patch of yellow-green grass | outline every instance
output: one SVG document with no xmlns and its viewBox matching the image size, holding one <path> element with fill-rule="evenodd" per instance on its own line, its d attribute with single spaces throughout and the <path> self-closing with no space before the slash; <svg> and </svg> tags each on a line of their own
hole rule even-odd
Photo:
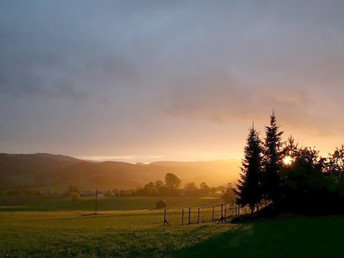
<svg viewBox="0 0 344 258">
<path fill-rule="evenodd" d="M 128 256 L 137 255 L 161 255 L 170 254 L 177 250 L 194 246 L 231 228 L 238 227 L 234 225 L 219 225 L 212 223 L 201 225 L 176 226 L 162 227 L 162 211 L 113 211 L 103 212 L 97 216 L 90 215 L 93 211 L 59 211 L 57 212 L 0 212 L 0 256 L 25 256 L 29 255 L 38 256 L 61 256 L 72 255 L 89 256 L 122 255 Z M 174 223 L 180 217 L 176 214 Z M 170 215 L 171 221 L 174 220 L 173 215 Z"/>
<path fill-rule="evenodd" d="M 155 209 L 155 203 L 160 200 L 165 200 L 168 209 L 178 208 L 202 206 L 207 206 L 219 204 L 223 202 L 219 197 L 206 198 L 200 197 L 169 197 L 163 196 L 161 197 L 156 196 L 152 197 L 116 197 L 98 198 L 98 209 L 103 211 L 106 210 L 122 210 Z M 13 202 L 13 206 L 9 205 L 10 201 L 4 202 L 2 207 L 0 201 L 0 210 L 15 211 L 44 211 L 67 210 L 94 210 L 95 202 L 94 198 L 83 198 L 74 202 L 69 198 L 52 198 L 43 197 L 32 200 L 29 198 L 16 198 L 15 202 Z"/>
<path fill-rule="evenodd" d="M 344 247 L 342 243 L 342 235 L 344 231 L 344 216 L 314 217 L 305 217 L 294 215 L 282 215 L 275 219 L 263 219 L 252 222 L 237 224 L 218 224 L 214 222 L 181 226 L 181 211 L 180 206 L 185 207 L 185 199 L 175 198 L 174 203 L 168 211 L 167 219 L 173 226 L 162 227 L 163 217 L 163 210 L 147 209 L 142 210 L 134 209 L 133 202 L 125 207 L 133 207 L 125 211 L 117 210 L 101 210 L 98 215 L 93 215 L 93 210 L 89 209 L 50 211 L 18 211 L 14 210 L 0 211 L 0 257 L 9 256 L 108 256 L 169 256 L 214 257 L 224 256 L 237 257 L 344 257 Z M 212 213 L 212 209 L 201 209 L 200 220 L 210 220 Z M 194 224 L 197 220 L 197 209 L 192 209 L 191 220 Z M 187 209 L 185 210 L 183 223 L 187 223 Z M 151 199 L 141 198 L 144 203 L 152 203 Z M 220 213 L 217 208 L 215 215 L 217 218 Z M 195 205 L 201 199 L 193 199 Z M 140 198 L 134 198 L 134 204 L 136 201 Z M 53 203 L 51 208 L 56 207 Z"/>
</svg>

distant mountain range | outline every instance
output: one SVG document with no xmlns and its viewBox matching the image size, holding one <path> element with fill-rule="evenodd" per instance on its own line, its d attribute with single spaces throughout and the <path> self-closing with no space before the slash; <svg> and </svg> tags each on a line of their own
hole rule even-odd
<svg viewBox="0 0 344 258">
<path fill-rule="evenodd" d="M 202 161 L 192 162 L 165 161 L 155 162 L 148 164 L 139 163 L 135 164 L 120 162 L 109 161 L 103 162 L 93 162 L 62 155 L 55 155 L 43 153 L 31 154 L 10 154 L 0 153 L 0 189 L 7 189 L 15 187 L 44 187 L 78 185 L 80 189 L 92 189 L 96 187 L 100 189 L 130 189 L 137 188 L 142 186 L 150 181 L 163 180 L 165 174 L 169 172 L 175 174 L 182 179 L 182 183 L 194 182 L 198 185 L 204 181 L 211 185 L 223 185 L 238 179 L 239 173 L 240 160 L 233 159 L 229 160 Z"/>
</svg>

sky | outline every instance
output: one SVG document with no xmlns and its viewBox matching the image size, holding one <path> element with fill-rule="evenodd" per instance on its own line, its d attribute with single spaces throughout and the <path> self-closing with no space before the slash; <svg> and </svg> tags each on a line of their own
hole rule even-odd
<svg viewBox="0 0 344 258">
<path fill-rule="evenodd" d="M 54 1 L 44 0 L 10 1 L 0 0 L 0 152 L 15 153 L 29 153 L 46 152 L 99 160 L 119 160 L 131 162 L 148 162 L 158 160 L 203 160 L 241 158 L 248 130 L 253 121 L 263 139 L 271 110 L 275 110 L 285 139 L 292 134 L 300 146 L 315 146 L 324 156 L 344 143 L 344 1 L 195 1 L 98 1 L 94 0 Z"/>
</svg>

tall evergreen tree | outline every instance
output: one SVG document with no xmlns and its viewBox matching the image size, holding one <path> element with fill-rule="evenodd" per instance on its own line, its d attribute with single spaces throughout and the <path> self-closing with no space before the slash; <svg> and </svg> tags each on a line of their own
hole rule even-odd
<svg viewBox="0 0 344 258">
<path fill-rule="evenodd" d="M 264 144 L 263 170 L 263 194 L 266 199 L 272 200 L 273 204 L 276 205 L 279 197 L 279 175 L 278 175 L 281 170 L 282 166 L 283 153 L 281 137 L 284 132 L 280 131 L 276 121 L 276 117 L 274 111 L 270 118 L 270 125 L 266 127 L 266 136 Z"/>
<path fill-rule="evenodd" d="M 295 141 L 292 135 L 290 135 L 286 143 L 285 142 L 285 147 L 283 149 L 283 155 L 288 155 L 292 157 L 296 156 L 296 155 L 298 151 L 298 145 Z"/>
<path fill-rule="evenodd" d="M 236 200 L 237 204 L 242 206 L 249 205 L 252 213 L 253 213 L 255 206 L 260 202 L 261 198 L 261 188 L 260 190 L 261 172 L 262 151 L 261 142 L 259 136 L 256 130 L 252 127 L 249 132 L 247 140 L 247 144 L 245 148 L 245 153 L 241 169 L 240 179 L 236 189 L 234 191 L 238 196 Z"/>
</svg>

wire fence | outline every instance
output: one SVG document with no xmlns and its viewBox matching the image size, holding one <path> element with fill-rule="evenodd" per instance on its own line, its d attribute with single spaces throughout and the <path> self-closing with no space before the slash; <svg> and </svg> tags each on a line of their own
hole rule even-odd
<svg viewBox="0 0 344 258">
<path fill-rule="evenodd" d="M 209 206 L 191 207 L 180 209 L 164 209 L 163 216 L 163 226 L 172 225 L 189 225 L 194 224 L 214 222 L 221 223 L 226 223 L 229 218 L 240 215 L 249 213 L 249 209 L 246 207 L 243 208 L 237 205 L 219 204 L 220 205 Z"/>
</svg>

